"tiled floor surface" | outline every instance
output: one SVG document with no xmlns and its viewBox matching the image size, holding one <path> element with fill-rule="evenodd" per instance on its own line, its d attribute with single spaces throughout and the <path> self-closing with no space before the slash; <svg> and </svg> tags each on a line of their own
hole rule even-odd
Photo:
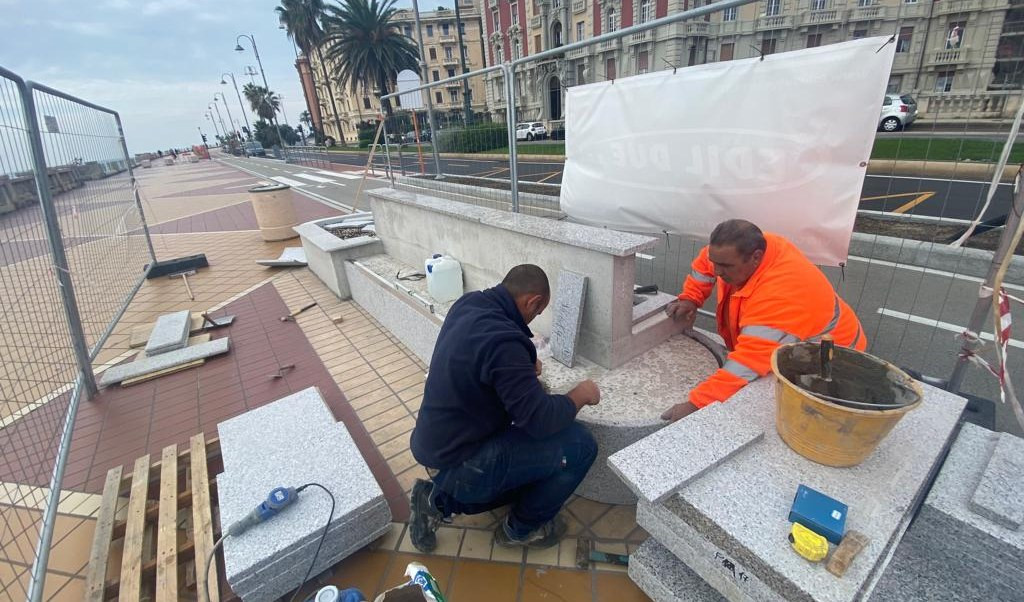
<svg viewBox="0 0 1024 602">
<path fill-rule="evenodd" d="M 145 283 L 112 335 L 98 363 L 122 361 L 135 352 L 127 347 L 130 329 L 176 309 L 215 310 L 215 315 L 236 315 L 236 324 L 212 335 L 232 338 L 232 352 L 196 368 L 127 388 L 112 387 L 81 406 L 76 425 L 47 581 L 47 597 L 56 600 L 80 600 L 103 479 L 111 466 L 132 464 L 141 454 L 159 454 L 163 445 L 186 443 L 193 433 L 215 434 L 218 422 L 306 387 L 318 386 L 338 420 L 344 421 L 389 500 L 395 522 L 389 534 L 336 566 L 327 581 L 345 587 L 360 587 L 371 599 L 379 592 L 403 582 L 406 564 L 414 561 L 426 564 L 452 602 L 562 600 L 627 602 L 646 599 L 625 575 L 624 568 L 602 565 L 584 571 L 574 568 L 578 542 L 585 537 L 603 551 L 629 553 L 647 536 L 635 523 L 635 507 L 600 504 L 574 496 L 564 509 L 571 531 L 558 547 L 540 552 L 494 547 L 491 534 L 501 514 L 461 516 L 440 531 L 438 549 L 431 555 L 418 554 L 407 537 L 408 493 L 415 479 L 426 475 L 410 454 L 408 439 L 422 399 L 425 366 L 353 301 L 340 301 L 306 269 L 268 269 L 255 265 L 253 259 L 277 256 L 282 248 L 298 242 L 263 243 L 243 191 L 257 180 L 217 163 L 155 167 L 140 174 L 144 201 L 158 258 L 170 258 L 204 251 L 212 264 L 189 279 L 196 300 L 189 299 L 180 280 L 155 279 Z M 48 471 L 38 465 L 40 441 L 46 441 L 68 396 L 40 379 L 37 387 L 24 389 L 24 401 L 0 413 L 0 450 L 23 450 L 0 457 L 0 599 L 20 600 L 24 597 Z M 334 211 L 296 194 L 297 213 L 302 220 L 331 215 Z M 318 304 L 289 323 L 279 318 L 313 300 Z M 26 370 L 43 360 L 29 353 L 18 366 Z M 9 268 L 30 270 L 29 262 L 14 260 Z M 283 378 L 271 378 L 281 368 Z"/>
</svg>

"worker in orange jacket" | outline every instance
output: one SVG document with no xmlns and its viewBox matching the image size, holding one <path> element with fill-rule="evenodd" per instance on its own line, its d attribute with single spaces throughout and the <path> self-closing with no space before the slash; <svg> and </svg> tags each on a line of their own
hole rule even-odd
<svg viewBox="0 0 1024 602">
<path fill-rule="evenodd" d="M 692 269 L 677 300 L 665 307 L 667 314 L 688 328 L 693 326 L 698 309 L 705 303 L 716 283 L 718 288 L 717 327 L 729 352 L 724 366 L 690 392 L 689 401 L 676 404 L 662 415 L 662 419 L 675 421 L 713 402 L 724 401 L 749 383 L 771 371 L 770 358 L 775 348 L 784 343 L 815 339 L 830 333 L 838 345 L 864 350 L 868 343 L 854 311 L 837 295 L 822 271 L 805 257 L 798 248 L 782 236 L 763 232 L 753 223 L 739 219 L 722 222 L 712 232 L 709 243 L 692 262 Z"/>
</svg>

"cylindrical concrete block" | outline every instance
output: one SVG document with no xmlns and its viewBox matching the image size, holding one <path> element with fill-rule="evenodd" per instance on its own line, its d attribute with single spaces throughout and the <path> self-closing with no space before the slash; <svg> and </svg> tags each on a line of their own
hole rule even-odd
<svg viewBox="0 0 1024 602">
<path fill-rule="evenodd" d="M 263 239 L 269 242 L 289 239 L 298 236 L 292 228 L 298 224 L 291 196 L 290 187 L 283 184 L 275 184 L 255 187 L 249 190 L 251 202 L 260 231 Z"/>
</svg>

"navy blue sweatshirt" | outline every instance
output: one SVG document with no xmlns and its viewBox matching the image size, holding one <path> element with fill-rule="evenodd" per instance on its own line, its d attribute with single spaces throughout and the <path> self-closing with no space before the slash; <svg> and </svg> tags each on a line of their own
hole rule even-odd
<svg viewBox="0 0 1024 602">
<path fill-rule="evenodd" d="M 464 295 L 451 308 L 442 326 L 431 361 L 420 412 L 411 437 L 411 450 L 418 463 L 431 468 L 444 469 L 458 465 L 476 452 L 483 442 L 515 426 L 535 438 L 549 436 L 569 426 L 575 418 L 577 408 L 567 396 L 546 394 L 535 373 L 536 352 L 531 333 L 508 290 L 502 285 L 493 288 Z"/>
</svg>

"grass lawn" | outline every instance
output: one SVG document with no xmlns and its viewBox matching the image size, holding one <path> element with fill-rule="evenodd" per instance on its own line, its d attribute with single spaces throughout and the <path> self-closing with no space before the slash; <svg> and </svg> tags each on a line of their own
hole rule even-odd
<svg viewBox="0 0 1024 602">
<path fill-rule="evenodd" d="M 915 138 L 884 138 L 876 139 L 872 154 L 872 159 L 883 159 L 943 161 L 968 161 L 994 163 L 998 161 L 1003 145 L 1003 141 L 948 138 L 919 139 Z M 1016 143 L 1011 151 L 1010 164 L 1024 162 L 1024 143 Z"/>
<path fill-rule="evenodd" d="M 518 153 L 521 154 L 544 155 L 564 155 L 565 151 L 564 143 L 539 144 L 523 143 L 517 145 Z M 508 147 L 501 148 L 484 151 L 479 154 L 508 154 Z"/>
</svg>

